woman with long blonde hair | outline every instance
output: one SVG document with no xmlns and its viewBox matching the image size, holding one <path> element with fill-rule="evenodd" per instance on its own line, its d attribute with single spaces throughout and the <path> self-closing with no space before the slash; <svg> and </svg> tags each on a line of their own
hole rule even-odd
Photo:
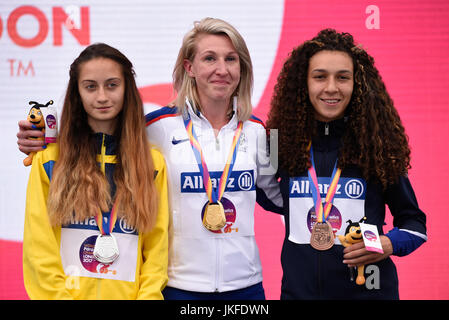
<svg viewBox="0 0 449 320">
<path fill-rule="evenodd" d="M 24 279 L 26 289 L 31 299 L 130 299 L 143 298 L 162 299 L 161 291 L 167 282 L 168 220 L 168 208 L 165 164 L 162 155 L 148 144 L 143 116 L 143 106 L 136 86 L 132 64 L 119 50 L 100 43 L 86 47 L 70 66 L 70 78 L 63 106 L 58 143 L 50 145 L 34 157 L 28 186 L 24 238 Z"/>
</svg>

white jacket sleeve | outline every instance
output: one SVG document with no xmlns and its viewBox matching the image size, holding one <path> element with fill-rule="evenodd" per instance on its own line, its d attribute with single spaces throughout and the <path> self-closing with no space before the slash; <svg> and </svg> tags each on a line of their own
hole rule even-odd
<svg viewBox="0 0 449 320">
<path fill-rule="evenodd" d="M 277 166 L 277 132 L 272 132 L 270 136 L 270 143 L 268 140 L 266 131 L 263 127 L 257 130 L 257 167 L 256 192 L 257 196 L 256 199 L 258 204 L 262 206 L 265 210 L 277 213 L 282 214 L 283 200 L 280 190 L 280 186 L 276 178 Z"/>
</svg>

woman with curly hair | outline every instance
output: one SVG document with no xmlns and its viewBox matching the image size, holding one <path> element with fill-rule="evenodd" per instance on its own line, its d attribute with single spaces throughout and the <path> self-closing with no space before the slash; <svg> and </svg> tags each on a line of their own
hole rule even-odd
<svg viewBox="0 0 449 320">
<path fill-rule="evenodd" d="M 403 256 L 409 254 L 427 240 L 425 214 L 419 209 L 415 195 L 406 173 L 410 167 L 410 149 L 403 125 L 371 56 L 353 41 L 353 37 L 347 33 L 339 33 L 331 29 L 324 29 L 316 36 L 293 50 L 286 61 L 279 76 L 272 100 L 267 127 L 279 130 L 279 167 L 278 172 L 283 196 L 286 233 L 281 256 L 283 271 L 281 299 L 398 299 L 398 276 L 390 255 Z M 384 253 L 368 252 L 363 241 L 344 248 L 338 236 L 344 237 L 347 223 L 360 221 L 377 226 Z M 385 235 L 382 229 L 385 217 L 385 203 L 393 216 L 394 228 Z M 352 282 L 353 267 L 366 265 L 366 284 L 362 278 Z"/>
</svg>

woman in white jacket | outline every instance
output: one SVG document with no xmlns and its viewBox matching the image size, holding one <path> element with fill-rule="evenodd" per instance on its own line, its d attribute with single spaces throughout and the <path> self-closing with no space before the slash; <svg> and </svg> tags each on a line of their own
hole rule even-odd
<svg viewBox="0 0 449 320">
<path fill-rule="evenodd" d="M 275 210 L 283 205 L 278 184 L 274 177 L 275 170 L 270 170 L 266 147 L 267 143 L 265 128 L 260 120 L 251 115 L 251 93 L 253 81 L 252 65 L 248 50 L 242 37 L 230 24 L 218 19 L 206 18 L 194 24 L 194 28 L 185 35 L 173 73 L 174 86 L 178 94 L 173 106 L 159 109 L 147 114 L 147 131 L 152 143 L 160 148 L 165 157 L 168 170 L 171 218 L 169 264 L 169 282 L 163 293 L 166 299 L 265 299 L 262 283 L 262 269 L 254 233 L 254 211 L 256 200 L 267 210 Z"/>
</svg>

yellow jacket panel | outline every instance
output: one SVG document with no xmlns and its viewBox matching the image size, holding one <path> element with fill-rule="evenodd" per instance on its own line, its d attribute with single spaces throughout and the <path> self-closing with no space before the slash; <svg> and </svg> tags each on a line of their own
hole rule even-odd
<svg viewBox="0 0 449 320">
<path fill-rule="evenodd" d="M 31 299 L 163 299 L 161 292 L 167 282 L 168 244 L 168 225 L 169 221 L 167 191 L 167 174 L 164 159 L 159 151 L 151 148 L 151 154 L 156 172 L 155 181 L 158 192 L 158 212 L 156 224 L 150 232 L 141 234 L 125 228 L 126 224 L 118 220 L 113 231 L 119 245 L 123 244 L 119 237 L 124 239 L 126 246 L 120 249 L 120 256 L 112 265 L 118 264 L 122 270 L 109 270 L 100 264 L 90 270 L 91 263 L 84 254 L 84 262 L 81 257 L 82 249 L 89 249 L 88 239 L 81 244 L 71 240 L 89 235 L 93 239 L 99 232 L 94 218 L 84 223 L 75 223 L 68 227 L 64 226 L 51 227 L 47 211 L 47 200 L 53 164 L 57 160 L 59 149 L 57 144 L 49 144 L 46 150 L 39 152 L 34 156 L 27 189 L 23 247 L 23 272 L 26 291 Z M 100 163 L 103 167 L 114 160 L 115 156 L 103 155 Z M 126 259 L 127 255 L 135 259 Z M 118 281 L 115 276 L 122 277 Z"/>
</svg>

